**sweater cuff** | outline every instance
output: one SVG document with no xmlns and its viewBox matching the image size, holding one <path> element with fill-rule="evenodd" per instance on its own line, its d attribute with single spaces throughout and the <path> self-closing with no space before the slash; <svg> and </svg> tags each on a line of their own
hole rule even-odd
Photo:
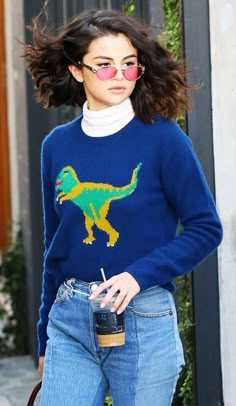
<svg viewBox="0 0 236 406">
<path fill-rule="evenodd" d="M 43 326 L 41 322 L 39 320 L 38 325 L 38 356 L 44 356 L 46 351 L 46 346 L 48 338 L 46 331 L 46 326 Z"/>
</svg>

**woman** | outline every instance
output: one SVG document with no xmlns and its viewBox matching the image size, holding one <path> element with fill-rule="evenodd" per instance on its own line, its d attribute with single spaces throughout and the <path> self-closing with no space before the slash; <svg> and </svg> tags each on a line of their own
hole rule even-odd
<svg viewBox="0 0 236 406">
<path fill-rule="evenodd" d="M 186 90 L 189 86 L 184 79 L 184 69 L 157 41 L 149 36 L 146 28 L 141 23 L 114 10 L 89 10 L 75 17 L 58 30 L 55 35 L 50 34 L 48 26 L 40 27 L 39 17 L 33 21 L 33 46 L 25 45 L 25 58 L 35 84 L 37 100 L 43 103 L 45 107 L 56 107 L 64 104 L 83 107 L 82 115 L 69 123 L 55 128 L 45 139 L 42 146 L 42 180 L 45 230 L 45 254 L 42 299 L 38 326 L 39 348 L 39 371 L 43 378 L 41 406 L 62 405 L 102 406 L 106 391 L 110 388 L 114 406 L 170 406 L 178 377 L 184 362 L 182 347 L 178 332 L 175 306 L 172 294 L 175 288 L 173 279 L 192 270 L 218 246 L 222 237 L 222 229 L 212 197 L 190 141 L 173 119 L 189 107 Z M 98 344 L 90 302 L 107 289 L 103 307 L 117 294 L 112 311 L 125 312 L 126 342 L 123 346 L 102 348 Z M 91 295 L 89 287 L 92 281 L 102 281 L 100 268 L 105 270 L 107 281 L 101 283 Z M 179 220 L 183 226 L 183 232 L 177 235 L 176 231 Z"/>
</svg>

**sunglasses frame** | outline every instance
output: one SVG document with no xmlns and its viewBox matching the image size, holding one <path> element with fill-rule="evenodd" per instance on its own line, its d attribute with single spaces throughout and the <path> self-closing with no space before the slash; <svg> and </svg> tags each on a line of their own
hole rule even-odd
<svg viewBox="0 0 236 406">
<path fill-rule="evenodd" d="M 125 68 L 118 69 L 113 66 L 109 66 L 116 69 L 116 72 L 112 78 L 108 79 L 101 79 L 97 76 L 97 72 L 101 69 L 104 69 L 104 67 L 99 67 L 101 68 L 96 69 L 93 67 L 84 63 L 80 62 L 78 62 L 78 64 L 80 67 L 84 67 L 86 68 L 96 75 L 98 79 L 104 81 L 108 80 L 112 80 L 116 75 L 118 71 L 121 71 L 123 75 L 126 80 L 132 81 L 132 80 L 126 79 L 123 73 L 124 72 L 129 68 L 132 67 L 136 67 L 141 68 L 141 72 L 140 77 L 139 75 L 136 79 L 132 79 L 134 80 L 138 80 L 143 75 L 145 71 L 145 67 L 140 64 L 128 66 Z"/>
</svg>

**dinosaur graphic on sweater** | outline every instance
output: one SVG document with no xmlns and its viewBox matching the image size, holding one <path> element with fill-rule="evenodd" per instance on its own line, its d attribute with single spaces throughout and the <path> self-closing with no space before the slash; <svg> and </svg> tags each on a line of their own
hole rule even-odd
<svg viewBox="0 0 236 406">
<path fill-rule="evenodd" d="M 85 225 L 88 235 L 83 241 L 86 244 L 92 244 L 95 239 L 92 228 L 93 228 L 94 224 L 101 230 L 107 233 L 109 238 L 106 246 L 110 247 L 115 245 L 119 237 L 119 232 L 113 228 L 106 218 L 112 201 L 124 198 L 128 196 L 134 192 L 136 188 L 138 180 L 138 173 L 142 163 L 140 162 L 133 171 L 130 182 L 126 185 L 121 187 L 116 187 L 110 184 L 90 182 L 81 182 L 78 177 L 74 169 L 70 166 L 63 167 L 56 180 L 56 190 L 60 191 L 57 196 L 57 200 L 61 205 L 65 200 L 70 200 L 82 210 L 85 217 Z"/>
</svg>

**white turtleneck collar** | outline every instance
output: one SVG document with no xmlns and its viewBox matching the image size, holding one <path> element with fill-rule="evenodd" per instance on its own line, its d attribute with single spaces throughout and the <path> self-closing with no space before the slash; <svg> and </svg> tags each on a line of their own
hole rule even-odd
<svg viewBox="0 0 236 406">
<path fill-rule="evenodd" d="M 83 106 L 83 116 L 81 124 L 83 130 L 86 135 L 93 137 L 100 137 L 107 136 L 113 134 L 117 132 L 127 125 L 134 117 L 134 113 L 130 97 L 123 102 L 121 104 L 112 106 L 102 110 L 96 111 L 92 111 L 88 109 L 87 100 Z"/>
</svg>

